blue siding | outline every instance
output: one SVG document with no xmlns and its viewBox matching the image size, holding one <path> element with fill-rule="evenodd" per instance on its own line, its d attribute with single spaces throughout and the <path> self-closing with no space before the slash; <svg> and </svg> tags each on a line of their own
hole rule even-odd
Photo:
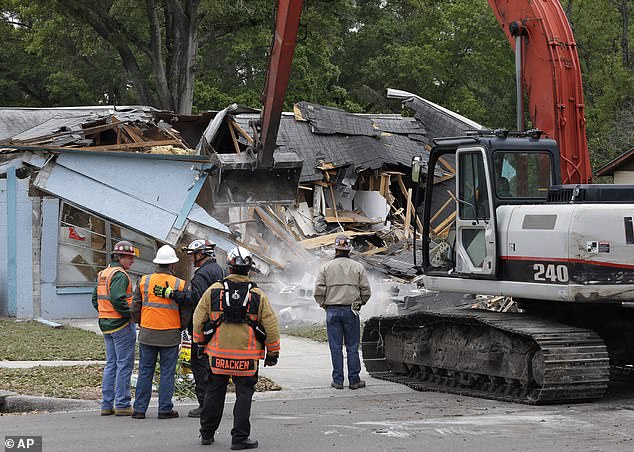
<svg viewBox="0 0 634 452">
<path fill-rule="evenodd" d="M 8 316 L 7 289 L 7 206 L 7 179 L 0 179 L 0 315 L 4 316 Z"/>
</svg>

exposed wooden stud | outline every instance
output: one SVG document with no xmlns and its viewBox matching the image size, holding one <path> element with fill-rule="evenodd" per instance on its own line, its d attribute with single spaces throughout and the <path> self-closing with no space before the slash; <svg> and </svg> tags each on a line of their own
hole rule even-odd
<svg viewBox="0 0 634 452">
<path fill-rule="evenodd" d="M 233 126 L 231 122 L 229 122 L 228 126 L 230 133 L 234 146 L 236 153 L 239 154 L 241 153 L 240 149 L 235 133 Z"/>
<path fill-rule="evenodd" d="M 435 214 L 431 217 L 430 222 L 431 223 L 436 220 L 443 210 L 453 202 L 451 201 L 455 201 L 451 198 L 449 198 L 440 208 Z"/>
<path fill-rule="evenodd" d="M 253 138 L 246 133 L 239 124 L 232 119 L 229 120 L 230 125 L 234 127 L 238 132 L 238 133 L 242 136 L 251 144 L 255 143 L 254 142 Z"/>
<path fill-rule="evenodd" d="M 411 187 L 408 191 L 407 202 L 407 206 L 405 218 L 405 238 L 408 239 L 410 235 L 410 227 L 411 217 L 413 206 L 411 200 L 412 195 L 412 191 Z"/>
</svg>

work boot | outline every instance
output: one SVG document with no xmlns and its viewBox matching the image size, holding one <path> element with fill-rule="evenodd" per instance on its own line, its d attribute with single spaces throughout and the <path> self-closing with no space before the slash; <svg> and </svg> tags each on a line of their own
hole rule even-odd
<svg viewBox="0 0 634 452">
<path fill-rule="evenodd" d="M 349 384 L 349 388 L 353 390 L 362 388 L 366 387 L 366 385 L 365 381 L 361 380 L 357 381 L 359 382 Z"/>
<path fill-rule="evenodd" d="M 193 418 L 199 418 L 201 417 L 202 409 L 203 409 L 202 406 L 200 406 L 196 408 L 189 411 L 187 416 Z"/>
<path fill-rule="evenodd" d="M 201 437 L 201 445 L 209 445 L 214 442 L 214 438 L 213 434 L 211 435 L 202 432 L 204 431 L 200 430 L 199 429 L 200 433 L 199 437 Z"/>
<path fill-rule="evenodd" d="M 145 419 L 145 414 L 144 412 L 140 412 L 134 411 L 131 416 L 131 418 L 136 419 Z"/>
<path fill-rule="evenodd" d="M 131 416 L 134 412 L 133 408 L 130 405 L 129 407 L 123 408 L 116 408 L 114 411 L 115 416 Z"/>
<path fill-rule="evenodd" d="M 331 385 L 332 388 L 338 389 L 342 389 L 344 388 L 343 384 L 339 384 L 339 383 L 332 382 Z"/>
<path fill-rule="evenodd" d="M 108 416 L 116 414 L 114 409 L 102 409 L 100 415 L 103 416 Z"/>
<path fill-rule="evenodd" d="M 240 442 L 232 442 L 231 449 L 232 450 L 254 449 L 258 447 L 258 442 L 250 439 L 251 438 L 248 438 Z"/>
<path fill-rule="evenodd" d="M 159 412 L 158 415 L 158 419 L 164 419 L 177 418 L 179 417 L 179 413 L 177 411 L 173 410 L 169 412 Z"/>
</svg>

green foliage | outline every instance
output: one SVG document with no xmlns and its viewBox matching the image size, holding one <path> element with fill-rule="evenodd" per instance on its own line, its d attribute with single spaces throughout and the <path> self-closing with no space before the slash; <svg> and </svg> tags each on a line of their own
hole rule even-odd
<svg viewBox="0 0 634 452">
<path fill-rule="evenodd" d="M 284 107 L 289 111 L 295 102 L 308 101 L 359 112 L 402 112 L 400 103 L 385 99 L 385 89 L 390 87 L 411 91 L 490 127 L 515 127 L 515 100 L 513 52 L 485 0 L 305 0 L 291 76 Z M 124 67 L 117 46 L 128 45 L 152 100 L 157 98 L 158 82 L 148 48 L 150 30 L 144 2 L 117 0 L 96 3 L 89 0 L 0 0 L 0 93 L 1 105 L 46 106 L 109 103 L 133 104 L 141 101 L 139 90 Z M 570 9 L 583 74 L 588 137 L 595 168 L 634 144 L 634 133 L 631 122 L 634 99 L 634 57 L 632 41 L 634 4 L 625 0 L 600 0 L 585 2 L 561 2 Z M 234 102 L 259 109 L 272 33 L 275 1 L 266 0 L 201 0 L 199 9 L 198 46 L 193 111 L 219 110 Z M 114 34 L 106 41 L 90 23 L 107 16 Z M 163 39 L 161 49 L 169 66 L 173 42 Z M 162 19 L 168 3 L 157 0 Z M 629 13 L 629 27 L 624 29 L 624 12 Z M 168 20 L 160 26 L 164 35 Z"/>
<path fill-rule="evenodd" d="M 64 326 L 58 330 L 34 321 L 18 321 L 0 320 L 0 360 L 22 361 L 53 360 L 105 360 L 105 347 L 103 337 L 94 333 L 76 328 Z"/>
</svg>

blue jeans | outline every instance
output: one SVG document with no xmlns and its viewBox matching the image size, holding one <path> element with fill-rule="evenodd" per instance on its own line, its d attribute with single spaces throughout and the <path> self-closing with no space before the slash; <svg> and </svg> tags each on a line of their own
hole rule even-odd
<svg viewBox="0 0 634 452">
<path fill-rule="evenodd" d="M 360 333 L 360 319 L 352 310 L 350 306 L 327 306 L 326 318 L 328 341 L 330 349 L 333 370 L 332 377 L 333 383 L 342 384 L 344 380 L 343 359 L 342 349 L 344 342 L 346 347 L 348 372 L 348 380 L 351 385 L 360 381 L 359 375 L 361 368 L 359 355 Z"/>
<path fill-rule="evenodd" d="M 101 409 L 105 410 L 126 408 L 130 407 L 131 396 L 130 391 L 131 376 L 134 364 L 136 335 L 135 325 L 131 322 L 119 330 L 112 333 L 107 333 L 103 335 L 105 344 L 106 354 L 106 364 L 103 375 L 102 384 L 102 396 Z"/>
<path fill-rule="evenodd" d="M 139 350 L 140 355 L 139 364 L 139 375 L 137 381 L 134 406 L 134 411 L 145 413 L 149 404 L 152 392 L 152 381 L 157 360 L 160 355 L 160 380 L 158 393 L 159 395 L 159 402 L 158 413 L 168 413 L 172 411 L 173 407 L 172 397 L 174 392 L 175 371 L 178 355 L 178 345 L 170 347 L 161 347 L 147 345 L 139 343 Z"/>
</svg>

